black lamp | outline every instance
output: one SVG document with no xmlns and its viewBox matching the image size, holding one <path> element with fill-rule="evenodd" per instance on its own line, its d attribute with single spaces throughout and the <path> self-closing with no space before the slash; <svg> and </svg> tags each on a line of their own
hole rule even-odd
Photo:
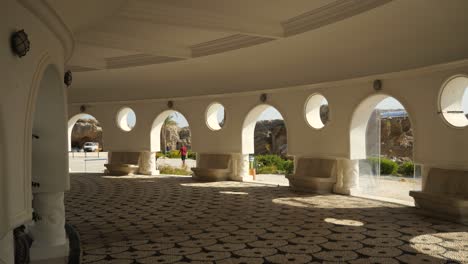
<svg viewBox="0 0 468 264">
<path fill-rule="evenodd" d="M 379 91 L 382 90 L 382 81 L 377 79 L 378 80 L 374 80 L 373 85 L 373 87 L 375 91 Z"/>
<path fill-rule="evenodd" d="M 173 108 L 174 102 L 172 101 L 168 101 L 167 104 L 168 108 L 171 108 L 169 109 Z"/>
<path fill-rule="evenodd" d="M 73 78 L 72 73 L 69 69 L 69 71 L 65 72 L 64 77 L 64 83 L 68 86 L 70 86 L 72 84 Z"/>
<path fill-rule="evenodd" d="M 267 101 L 267 94 L 264 93 L 260 95 L 260 101 L 264 103 Z"/>
<path fill-rule="evenodd" d="M 20 30 L 15 32 L 11 35 L 10 42 L 12 51 L 18 56 L 21 57 L 25 56 L 29 51 L 30 49 L 30 42 L 27 35 L 24 30 Z"/>
</svg>

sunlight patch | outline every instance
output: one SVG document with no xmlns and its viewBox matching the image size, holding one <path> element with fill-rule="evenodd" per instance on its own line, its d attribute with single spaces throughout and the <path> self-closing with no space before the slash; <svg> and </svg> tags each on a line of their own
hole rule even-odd
<svg viewBox="0 0 468 264">
<path fill-rule="evenodd" d="M 363 222 L 355 220 L 345 219 L 327 218 L 323 221 L 330 223 L 338 225 L 351 226 L 363 226 L 364 224 Z"/>
<path fill-rule="evenodd" d="M 220 191 L 219 193 L 223 194 L 227 194 L 242 195 L 248 195 L 248 194 L 247 192 L 243 192 L 229 191 Z"/>
</svg>

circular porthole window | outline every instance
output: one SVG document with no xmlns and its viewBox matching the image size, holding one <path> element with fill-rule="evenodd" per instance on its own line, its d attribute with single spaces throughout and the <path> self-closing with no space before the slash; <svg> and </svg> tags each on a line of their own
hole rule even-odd
<svg viewBox="0 0 468 264">
<path fill-rule="evenodd" d="M 117 122 L 118 127 L 125 131 L 130 131 L 135 127 L 136 121 L 136 117 L 135 113 L 132 109 L 128 107 L 123 107 L 117 114 L 116 120 Z"/>
<path fill-rule="evenodd" d="M 315 94 L 310 96 L 306 102 L 305 109 L 305 118 L 308 124 L 312 127 L 316 129 L 320 129 L 324 127 L 328 123 L 329 119 L 329 109 L 328 102 L 324 96 L 320 94 Z"/>
<path fill-rule="evenodd" d="M 444 120 L 451 125 L 455 127 L 464 127 L 468 126 L 468 76 L 457 76 L 450 79 L 446 82 L 442 88 L 440 95 L 439 101 L 440 105 L 440 112 Z"/>
<path fill-rule="evenodd" d="M 212 103 L 208 108 L 206 114 L 206 122 L 208 127 L 213 130 L 220 130 L 224 125 L 226 116 L 224 106 L 219 103 Z"/>
</svg>

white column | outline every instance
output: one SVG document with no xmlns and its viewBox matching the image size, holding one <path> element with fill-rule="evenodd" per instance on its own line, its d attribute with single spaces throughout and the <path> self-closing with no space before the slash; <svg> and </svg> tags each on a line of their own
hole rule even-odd
<svg viewBox="0 0 468 264">
<path fill-rule="evenodd" d="M 13 264 L 14 262 L 14 246 L 13 233 L 14 232 L 10 231 L 4 234 L 0 234 L 0 263 L 3 264 Z"/>
<path fill-rule="evenodd" d="M 33 200 L 33 208 L 40 218 L 30 228 L 34 241 L 31 248 L 31 260 L 51 260 L 47 263 L 55 263 L 68 255 L 69 248 L 65 230 L 65 217 L 64 196 L 64 192 L 57 192 L 53 193 L 35 193 Z"/>
<path fill-rule="evenodd" d="M 334 188 L 334 192 L 336 193 L 350 195 L 359 188 L 359 162 L 360 161 L 356 160 L 343 159 L 338 161 L 337 178 L 337 182 Z"/>
<path fill-rule="evenodd" d="M 144 151 L 145 152 L 140 152 L 139 161 L 139 173 L 145 175 L 159 175 L 159 171 L 157 170 L 156 161 L 156 152 Z"/>
<path fill-rule="evenodd" d="M 424 191 L 425 191 L 426 187 L 426 185 L 428 174 L 431 168 L 430 166 L 426 165 L 420 164 L 421 168 L 421 177 L 422 183 L 421 190 Z"/>
<path fill-rule="evenodd" d="M 239 161 L 239 177 L 241 180 L 246 179 L 252 179 L 252 177 L 249 173 L 249 154 L 242 154 L 241 158 Z"/>
</svg>

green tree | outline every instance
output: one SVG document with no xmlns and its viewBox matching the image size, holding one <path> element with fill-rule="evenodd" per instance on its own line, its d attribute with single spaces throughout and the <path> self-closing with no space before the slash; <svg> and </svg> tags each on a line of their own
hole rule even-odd
<svg viewBox="0 0 468 264">
<path fill-rule="evenodd" d="M 167 134 L 166 127 L 169 126 L 176 126 L 177 124 L 178 123 L 174 120 L 174 116 L 173 115 L 169 115 L 165 120 L 162 127 L 162 131 L 161 135 L 163 144 L 163 153 L 166 153 L 167 142 L 166 135 Z M 177 113 L 173 113 L 175 114 L 176 117 L 177 115 Z"/>
</svg>

